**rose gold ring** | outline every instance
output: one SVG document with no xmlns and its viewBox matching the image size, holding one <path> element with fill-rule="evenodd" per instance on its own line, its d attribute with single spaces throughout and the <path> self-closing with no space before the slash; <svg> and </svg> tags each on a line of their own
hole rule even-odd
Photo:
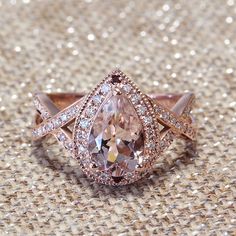
<svg viewBox="0 0 236 236">
<path fill-rule="evenodd" d="M 87 176 L 97 182 L 109 185 L 123 185 L 131 183 L 139 179 L 151 170 L 159 156 L 172 142 L 177 137 L 193 140 L 195 139 L 196 131 L 193 120 L 190 113 L 194 98 L 192 93 L 160 95 L 146 95 L 141 92 L 128 77 L 119 70 L 116 70 L 111 73 L 97 86 L 88 95 L 78 94 L 49 94 L 37 93 L 34 97 L 34 101 L 37 111 L 36 120 L 36 125 L 32 132 L 34 140 L 42 138 L 49 134 L 54 135 L 59 142 L 67 149 L 74 158 L 78 160 L 83 171 Z"/>
</svg>

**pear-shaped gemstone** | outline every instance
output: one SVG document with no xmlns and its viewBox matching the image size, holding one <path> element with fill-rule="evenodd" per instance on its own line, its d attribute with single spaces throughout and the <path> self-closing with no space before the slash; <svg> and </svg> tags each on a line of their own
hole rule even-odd
<svg viewBox="0 0 236 236">
<path fill-rule="evenodd" d="M 97 165 L 99 169 L 105 171 L 110 170 L 115 181 L 120 179 L 125 173 L 134 171 L 138 163 L 139 156 L 142 156 L 144 149 L 144 133 L 141 122 L 134 108 L 125 95 L 112 95 L 99 110 L 93 124 L 89 139 L 89 151 L 93 162 Z"/>
</svg>

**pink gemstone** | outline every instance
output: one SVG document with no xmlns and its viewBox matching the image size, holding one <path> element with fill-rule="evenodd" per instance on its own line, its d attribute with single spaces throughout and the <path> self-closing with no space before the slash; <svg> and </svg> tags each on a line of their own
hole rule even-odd
<svg viewBox="0 0 236 236">
<path fill-rule="evenodd" d="M 90 134 L 89 149 L 93 162 L 97 165 L 100 170 L 105 171 L 110 171 L 114 180 L 119 181 L 124 174 L 130 172 L 134 171 L 137 166 L 139 157 L 142 156 L 144 148 L 144 134 L 142 125 L 133 106 L 125 96 L 121 95 L 113 95 L 100 109 L 95 120 Z"/>
</svg>

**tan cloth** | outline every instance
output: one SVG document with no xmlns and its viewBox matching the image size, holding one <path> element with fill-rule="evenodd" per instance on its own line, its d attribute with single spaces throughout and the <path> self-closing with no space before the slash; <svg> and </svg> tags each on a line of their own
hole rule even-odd
<svg viewBox="0 0 236 236">
<path fill-rule="evenodd" d="M 236 6 L 232 0 L 202 1 L 195 0 L 191 1 L 101 0 L 67 0 L 35 0 L 9 1 L 1 0 L 0 5 L 0 235 L 21 235 L 204 235 L 234 235 L 236 228 L 235 194 L 236 166 L 236 52 L 236 19 L 235 12 Z M 163 163 L 159 164 L 151 177 L 129 186 L 116 188 L 103 186 L 88 181 L 78 168 L 78 163 L 72 160 L 62 150 L 52 138 L 44 144 L 31 144 L 31 124 L 33 117 L 32 92 L 37 91 L 57 92 L 88 91 L 118 64 L 145 92 L 181 92 L 187 90 L 195 92 L 197 97 L 197 105 L 194 111 L 199 128 L 198 141 L 196 152 L 181 141 L 176 142 L 165 154 Z"/>
</svg>

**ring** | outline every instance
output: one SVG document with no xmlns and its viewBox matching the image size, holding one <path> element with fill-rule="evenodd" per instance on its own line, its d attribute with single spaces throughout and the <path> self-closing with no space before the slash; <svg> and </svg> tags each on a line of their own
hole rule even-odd
<svg viewBox="0 0 236 236">
<path fill-rule="evenodd" d="M 194 100 L 194 95 L 191 93 L 159 95 L 154 94 L 148 95 L 141 92 L 137 87 L 124 73 L 119 70 L 115 70 L 109 74 L 87 95 L 79 94 L 54 93 L 50 94 L 36 93 L 34 96 L 34 102 L 37 112 L 35 120 L 35 126 L 32 131 L 33 139 L 38 140 L 50 134 L 55 136 L 58 141 L 74 158 L 78 160 L 81 168 L 87 176 L 97 182 L 109 185 L 123 185 L 131 183 L 138 180 L 152 170 L 156 161 L 164 150 L 169 146 L 175 138 L 182 138 L 190 140 L 194 140 L 196 136 L 196 128 L 191 113 Z"/>
</svg>

